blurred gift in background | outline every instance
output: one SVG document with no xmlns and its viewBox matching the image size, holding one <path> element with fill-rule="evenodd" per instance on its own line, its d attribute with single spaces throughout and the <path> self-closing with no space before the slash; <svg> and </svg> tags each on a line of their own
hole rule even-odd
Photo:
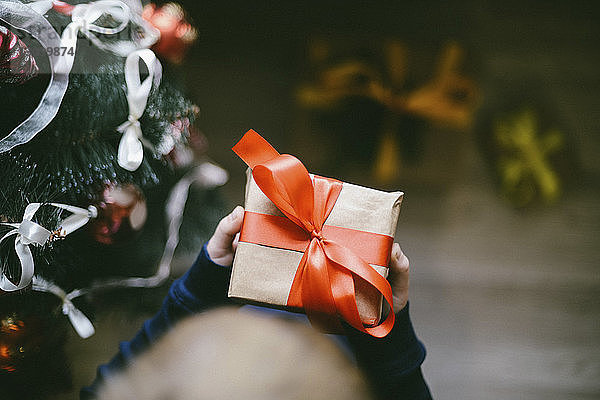
<svg viewBox="0 0 600 400">
<path fill-rule="evenodd" d="M 449 42 L 443 45 L 437 60 L 426 69 L 433 75 L 422 82 L 414 82 L 423 79 L 423 71 L 410 71 L 409 66 L 416 69 L 413 56 L 405 44 L 398 40 L 371 38 L 361 47 L 359 41 L 316 39 L 310 42 L 308 52 L 310 63 L 314 70 L 314 81 L 300 87 L 297 92 L 298 104 L 311 112 L 316 121 L 313 129 L 322 137 L 328 137 L 333 145 L 322 154 L 330 164 L 333 160 L 343 170 L 365 164 L 376 184 L 391 186 L 408 180 L 422 184 L 429 179 L 443 180 L 450 167 L 455 173 L 461 159 L 460 148 L 473 121 L 478 95 L 477 85 L 459 71 L 465 51 L 457 42 Z M 449 157 L 443 162 L 438 155 L 441 146 Z"/>
</svg>

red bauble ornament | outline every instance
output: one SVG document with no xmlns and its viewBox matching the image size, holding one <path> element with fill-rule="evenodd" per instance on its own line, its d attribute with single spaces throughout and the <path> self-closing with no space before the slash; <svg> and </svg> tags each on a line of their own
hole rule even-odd
<svg viewBox="0 0 600 400">
<path fill-rule="evenodd" d="M 37 357 L 44 351 L 50 349 L 47 347 L 49 335 L 47 337 L 48 322 L 45 317 L 30 316 L 24 316 L 18 311 L 0 312 L 0 377 L 4 374 L 21 373 L 23 368 L 28 368 L 29 361 Z"/>
<path fill-rule="evenodd" d="M 52 4 L 53 2 L 52 8 L 56 11 L 62 14 L 70 16 L 75 6 L 64 2 L 59 0 L 53 0 Z"/>
<path fill-rule="evenodd" d="M 12 32 L 3 26 L 0 26 L 0 84 L 18 85 L 23 83 L 35 76 L 38 72 L 38 68 L 34 58 L 30 52 L 29 48 Z"/>
<path fill-rule="evenodd" d="M 157 53 L 173 63 L 179 63 L 183 60 L 186 50 L 197 39 L 197 31 L 186 19 L 185 13 L 183 9 L 179 4 L 173 3 L 167 3 L 161 6 L 150 3 L 144 7 L 142 17 L 160 31 L 161 35 L 159 41 L 151 48 Z"/>
<path fill-rule="evenodd" d="M 3 391 L 1 398 L 5 398 L 8 392 L 10 399 L 32 399 L 45 398 L 49 395 L 64 391 L 70 387 L 71 379 L 64 347 L 67 337 L 64 323 L 57 323 L 56 314 L 46 301 L 46 296 L 28 292 L 4 297 L 0 303 L 0 379 Z M 31 308 L 34 303 L 39 310 L 32 312 Z M 21 309 L 30 308 L 26 312 Z"/>
<path fill-rule="evenodd" d="M 95 240 L 101 243 L 108 245 L 131 239 L 135 234 L 142 229 L 147 217 L 147 210 L 145 198 L 140 190 L 134 184 L 125 184 L 119 185 L 110 183 L 106 186 L 103 192 L 101 201 L 95 205 L 98 210 L 98 217 L 91 222 L 90 229 Z"/>
<path fill-rule="evenodd" d="M 17 313 L 10 313 L 0 318 L 0 371 L 3 373 L 14 373 L 18 371 L 21 363 L 23 362 L 26 353 L 32 350 L 35 352 L 39 346 L 40 337 L 32 336 L 32 333 L 40 326 L 36 326 L 36 322 L 26 324 Z M 25 343 L 32 346 L 26 349 Z M 27 341 L 31 335 L 34 339 Z"/>
</svg>

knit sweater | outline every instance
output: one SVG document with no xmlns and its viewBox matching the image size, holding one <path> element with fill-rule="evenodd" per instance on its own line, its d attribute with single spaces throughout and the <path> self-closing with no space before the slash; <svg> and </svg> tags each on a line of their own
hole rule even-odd
<svg viewBox="0 0 600 400">
<path fill-rule="evenodd" d="M 155 316 L 145 322 L 142 328 L 131 340 L 120 343 L 118 352 L 108 363 L 98 367 L 96 378 L 91 385 L 82 389 L 80 395 L 81 400 L 94 399 L 99 389 L 108 377 L 121 371 L 167 332 L 179 321 L 189 316 L 216 307 L 233 303 L 226 295 L 231 275 L 231 268 L 218 265 L 211 260 L 204 245 L 196 261 L 186 274 L 173 282 L 161 308 Z M 336 342 L 349 349 L 359 367 L 368 379 L 377 398 L 423 400 L 431 399 L 431 395 L 421 372 L 421 365 L 425 357 L 425 348 L 416 336 L 409 315 L 409 305 L 397 312 L 393 330 L 384 338 L 374 338 L 345 325 L 345 335 L 336 338 Z"/>
</svg>

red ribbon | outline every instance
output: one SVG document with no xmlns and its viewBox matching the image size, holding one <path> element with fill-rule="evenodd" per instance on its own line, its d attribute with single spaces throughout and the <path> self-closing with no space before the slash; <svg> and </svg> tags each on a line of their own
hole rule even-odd
<svg viewBox="0 0 600 400">
<path fill-rule="evenodd" d="M 309 232 L 298 226 L 286 217 L 245 211 L 243 226 L 239 241 L 272 247 L 304 252 L 312 238 Z M 324 225 L 322 229 L 323 236 L 344 246 L 351 249 L 370 265 L 388 266 L 391 247 L 393 243 L 393 238 L 386 235 L 329 225 Z M 315 179 L 323 179 L 316 176 Z"/>
<path fill-rule="evenodd" d="M 316 177 L 312 179 L 303 164 L 295 157 L 285 154 L 281 155 L 263 138 L 253 130 L 249 130 L 232 149 L 252 170 L 255 182 L 263 192 L 289 220 L 311 236 L 297 270 L 288 299 L 288 305 L 297 305 L 303 307 L 311 322 L 327 326 L 331 326 L 332 316 L 338 315 L 355 328 L 376 337 L 385 337 L 393 327 L 395 317 L 392 307 L 392 292 L 388 281 L 379 274 L 364 260 L 352 250 L 324 233 L 323 225 L 337 200 L 343 184 L 336 180 Z M 381 293 L 391 309 L 385 320 L 377 326 L 365 326 L 361 320 L 357 307 L 355 295 L 355 279 L 363 280 Z M 391 242 L 385 248 L 389 255 Z"/>
<path fill-rule="evenodd" d="M 72 12 L 75 7 L 75 6 L 59 0 L 53 0 L 53 6 L 52 8 L 58 12 L 68 16 L 72 15 Z"/>
</svg>

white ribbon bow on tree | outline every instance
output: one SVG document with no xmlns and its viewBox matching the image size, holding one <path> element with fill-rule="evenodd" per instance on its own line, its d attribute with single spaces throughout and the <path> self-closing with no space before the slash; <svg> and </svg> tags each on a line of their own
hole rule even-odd
<svg viewBox="0 0 600 400">
<path fill-rule="evenodd" d="M 179 232 L 182 222 L 183 214 L 191 186 L 195 184 L 207 189 L 223 185 L 229 179 L 226 171 L 217 165 L 206 161 L 190 171 L 174 185 L 166 201 L 165 212 L 167 219 L 167 240 L 157 270 L 154 275 L 147 277 L 114 278 L 98 281 L 89 287 L 76 289 L 65 295 L 61 288 L 47 289 L 42 287 L 37 290 L 36 286 L 37 276 L 34 281 L 34 290 L 49 291 L 63 299 L 63 312 L 66 312 L 78 333 L 84 338 L 87 332 L 93 332 L 93 325 L 91 331 L 86 328 L 88 326 L 81 316 L 85 318 L 72 304 L 72 300 L 97 290 L 131 287 L 147 288 L 156 287 L 165 282 L 170 276 L 172 259 L 179 242 Z"/>
<path fill-rule="evenodd" d="M 61 299 L 62 303 L 62 311 L 69 319 L 73 327 L 81 338 L 85 339 L 91 336 L 96 332 L 91 322 L 80 310 L 76 308 L 68 294 L 61 288 L 57 285 L 38 276 L 33 276 L 33 282 L 32 289 L 36 291 L 52 293 Z"/>
<path fill-rule="evenodd" d="M 127 87 L 127 98 L 129 109 L 129 113 L 128 120 L 119 126 L 117 130 L 123 134 L 120 141 L 118 149 L 118 162 L 120 166 L 129 171 L 135 171 L 141 165 L 143 158 L 143 145 L 152 148 L 152 145 L 143 138 L 139 119 L 143 115 L 153 83 L 155 87 L 159 86 L 162 73 L 162 67 L 159 61 L 151 50 L 147 49 L 141 49 L 130 53 L 127 57 L 125 65 L 125 79 Z M 142 81 L 141 79 L 139 65 L 139 59 L 145 63 L 148 70 L 148 76 Z"/>
<path fill-rule="evenodd" d="M 7 233 L 0 239 L 0 243 L 11 236 L 15 235 L 15 250 L 19 259 L 21 267 L 21 272 L 19 281 L 16 285 L 7 277 L 4 271 L 0 277 L 0 289 L 4 291 L 14 291 L 22 289 L 28 286 L 31 281 L 34 274 L 34 261 L 30 245 L 42 246 L 46 244 L 53 233 L 42 226 L 32 221 L 32 219 L 37 211 L 43 204 L 41 203 L 31 203 L 25 209 L 23 219 L 21 223 L 8 223 L 0 222 L 0 224 L 14 228 Z M 73 213 L 61 222 L 57 231 L 61 238 L 76 230 L 86 224 L 90 218 L 95 218 L 97 215 L 97 210 L 93 205 L 86 209 L 58 203 L 47 203 L 47 205 L 53 206 Z"/>
<path fill-rule="evenodd" d="M 138 13 L 132 12 L 127 4 L 118 0 L 101 0 L 96 2 L 79 4 L 74 7 L 71 15 L 72 21 L 64 30 L 61 37 L 59 62 L 54 67 L 54 72 L 60 74 L 69 74 L 74 63 L 78 34 L 81 33 L 88 38 L 93 45 L 100 49 L 111 52 L 117 55 L 124 57 L 137 49 L 149 47 L 157 41 L 160 36 L 158 30 L 145 21 Z M 131 21 L 141 28 L 134 40 L 123 40 L 103 41 L 95 34 L 106 35 L 115 35 L 125 30 Z M 109 16 L 117 23 L 117 27 L 104 27 L 94 23 L 103 15 Z M 45 2 L 42 2 L 41 6 L 37 7 L 38 11 L 43 11 Z"/>
</svg>

